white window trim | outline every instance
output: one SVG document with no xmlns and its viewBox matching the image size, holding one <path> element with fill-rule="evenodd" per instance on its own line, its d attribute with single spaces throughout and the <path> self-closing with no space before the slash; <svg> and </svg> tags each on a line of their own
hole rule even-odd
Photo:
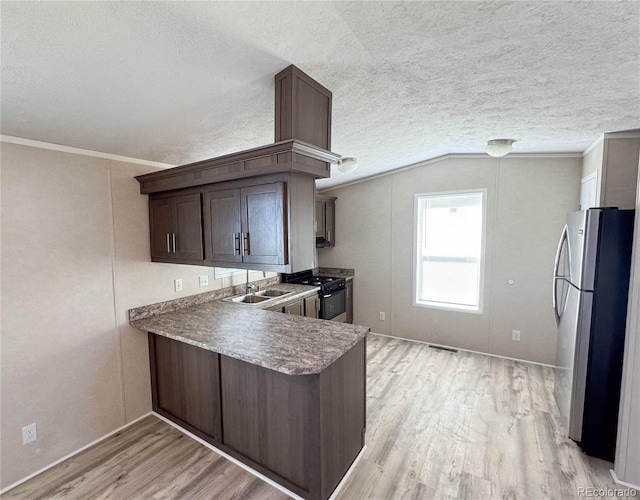
<svg viewBox="0 0 640 500">
<path fill-rule="evenodd" d="M 412 292 L 413 306 L 424 308 L 476 314 L 483 314 L 484 304 L 484 285 L 485 279 L 486 245 L 487 205 L 488 204 L 486 187 L 473 189 L 444 191 L 435 192 L 419 193 L 414 194 L 414 215 L 413 254 L 413 277 Z M 469 306 L 439 303 L 422 301 L 418 302 L 417 298 L 418 244 L 418 214 L 419 198 L 423 196 L 456 195 L 455 194 L 477 193 L 482 192 L 482 222 L 480 266 L 479 293 L 478 304 L 477 308 L 473 306 Z"/>
</svg>

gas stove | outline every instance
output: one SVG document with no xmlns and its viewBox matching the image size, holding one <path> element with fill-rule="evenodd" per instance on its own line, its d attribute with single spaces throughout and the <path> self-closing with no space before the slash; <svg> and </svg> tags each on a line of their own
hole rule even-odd
<svg viewBox="0 0 640 500">
<path fill-rule="evenodd" d="M 326 294 L 346 288 L 346 282 L 344 278 L 325 276 L 314 275 L 312 271 L 308 270 L 292 274 L 283 275 L 283 281 L 287 283 L 299 284 L 313 286 L 319 286 L 321 290 L 321 294 Z"/>
<path fill-rule="evenodd" d="M 346 281 L 344 278 L 314 275 L 312 271 L 310 270 L 281 276 L 284 282 L 289 283 L 316 286 L 320 287 L 319 294 L 320 305 L 318 318 L 323 319 L 341 322 L 346 322 Z"/>
</svg>

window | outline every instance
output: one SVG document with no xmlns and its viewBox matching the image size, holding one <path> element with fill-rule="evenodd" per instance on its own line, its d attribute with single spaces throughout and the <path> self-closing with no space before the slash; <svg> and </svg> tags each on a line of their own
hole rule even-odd
<svg viewBox="0 0 640 500">
<path fill-rule="evenodd" d="M 215 267 L 214 270 L 214 279 L 220 279 L 218 278 L 228 277 L 246 272 L 245 270 L 239 269 L 227 268 L 223 268 Z"/>
<path fill-rule="evenodd" d="M 416 195 L 415 202 L 415 232 L 414 305 L 482 313 L 483 254 L 485 223 L 485 206 L 486 190 L 481 190 L 448 192 Z"/>
</svg>

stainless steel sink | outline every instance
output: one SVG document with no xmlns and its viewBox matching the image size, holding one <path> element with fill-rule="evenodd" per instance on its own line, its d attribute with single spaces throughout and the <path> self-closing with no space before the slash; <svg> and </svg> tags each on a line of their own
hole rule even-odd
<svg viewBox="0 0 640 500">
<path fill-rule="evenodd" d="M 226 299 L 234 302 L 241 303 L 253 304 L 258 303 L 269 300 L 269 297 L 260 296 L 251 294 L 245 295 L 229 298 L 231 299 Z"/>
<path fill-rule="evenodd" d="M 244 294 L 223 299 L 225 301 L 246 304 L 256 304 L 265 302 L 280 297 L 295 293 L 292 291 L 286 291 L 274 289 L 266 289 L 268 290 L 259 291 L 254 293 Z"/>
<path fill-rule="evenodd" d="M 267 290 L 256 292 L 256 295 L 261 296 L 269 297 L 272 298 L 290 294 L 294 293 L 295 292 L 272 289 L 268 289 L 270 290 Z"/>
</svg>

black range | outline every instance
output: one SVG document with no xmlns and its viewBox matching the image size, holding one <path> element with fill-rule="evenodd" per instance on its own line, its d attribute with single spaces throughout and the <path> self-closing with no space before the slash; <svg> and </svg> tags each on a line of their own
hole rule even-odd
<svg viewBox="0 0 640 500">
<path fill-rule="evenodd" d="M 290 274 L 283 275 L 283 281 L 289 283 L 315 286 L 319 286 L 320 306 L 319 318 L 341 322 L 346 322 L 346 282 L 345 278 L 314 275 L 311 270 Z"/>
</svg>

